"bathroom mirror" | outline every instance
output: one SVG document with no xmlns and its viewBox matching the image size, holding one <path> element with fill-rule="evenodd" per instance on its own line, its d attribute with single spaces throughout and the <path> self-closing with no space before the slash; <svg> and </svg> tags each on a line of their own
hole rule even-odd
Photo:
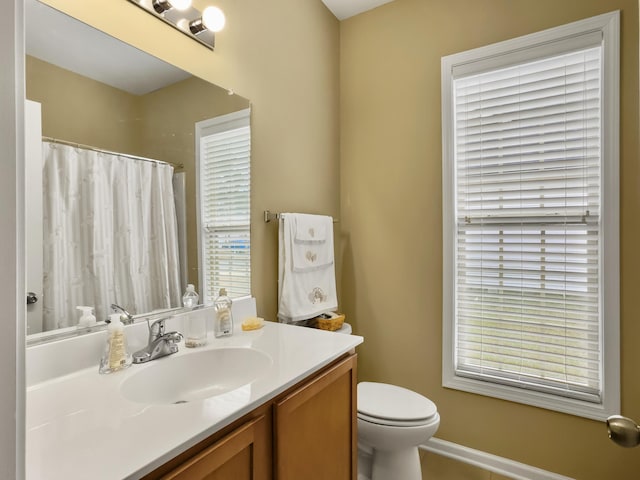
<svg viewBox="0 0 640 480">
<path fill-rule="evenodd" d="M 249 108 L 248 100 L 178 69 L 35 0 L 26 0 L 26 99 L 40 104 L 43 169 L 27 163 L 27 290 L 34 293 L 37 300 L 27 305 L 29 345 L 83 332 L 76 325 L 81 315 L 75 308 L 76 304 L 95 307 L 98 323 L 106 319 L 110 303 L 119 304 L 123 288 L 139 288 L 133 276 L 165 282 L 166 276 L 156 268 L 169 263 L 152 252 L 133 275 L 125 268 L 131 264 L 130 253 L 123 254 L 119 248 L 99 248 L 102 236 L 94 232 L 131 231 L 134 225 L 119 220 L 98 226 L 90 236 L 91 250 L 82 245 L 73 248 L 92 258 L 107 254 L 109 263 L 116 265 L 114 276 L 128 277 L 124 285 L 116 285 L 117 278 L 111 279 L 109 302 L 97 309 L 92 292 L 85 300 L 77 292 L 94 290 L 80 276 L 66 275 L 73 280 L 56 284 L 58 277 L 51 272 L 72 268 L 74 263 L 86 262 L 54 249 L 43 255 L 41 249 L 52 243 L 52 231 L 72 245 L 61 226 L 51 221 L 52 216 L 62 217 L 65 228 L 85 230 L 86 221 L 64 217 L 68 211 L 87 201 L 63 188 L 52 197 L 53 188 L 68 186 L 75 175 L 80 175 L 80 185 L 94 185 L 90 179 L 109 177 L 110 199 L 127 213 L 125 218 L 135 218 L 131 212 L 137 209 L 144 220 L 155 215 L 155 204 L 166 202 L 154 193 L 141 195 L 137 189 L 155 182 L 156 171 L 168 167 L 172 194 L 176 199 L 168 214 L 175 216 L 176 246 L 171 252 L 178 252 L 179 295 L 161 299 L 143 309 L 132 309 L 133 316 L 180 307 L 180 300 L 187 282 L 197 284 L 196 166 L 195 123 Z M 103 171 L 94 170 L 86 174 L 61 170 L 60 163 L 51 168 L 46 156 L 50 150 L 60 153 L 66 148 L 74 155 L 85 150 L 96 153 L 98 164 L 109 154 L 117 158 L 117 163 Z M 131 178 L 129 172 L 137 162 L 151 169 L 147 176 Z M 98 196 L 93 211 L 85 212 L 81 218 L 97 218 L 98 209 L 105 209 L 104 196 Z M 65 292 L 73 292 L 73 306 L 66 305 L 66 314 L 55 311 L 68 300 Z M 143 254 L 151 251 L 143 244 L 134 243 Z M 165 244 L 160 234 L 151 235 L 156 243 Z M 151 228 L 166 231 L 163 221 Z M 64 321 L 44 321 L 49 318 L 64 317 Z M 30 234 L 30 223 L 36 232 Z"/>
</svg>

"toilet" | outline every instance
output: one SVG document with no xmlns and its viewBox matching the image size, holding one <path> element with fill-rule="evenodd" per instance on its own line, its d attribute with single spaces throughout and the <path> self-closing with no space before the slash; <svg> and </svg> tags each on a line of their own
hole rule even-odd
<svg viewBox="0 0 640 480">
<path fill-rule="evenodd" d="M 383 383 L 367 382 L 360 382 L 357 387 L 358 466 L 358 480 L 422 480 L 418 447 L 434 435 L 438 429 L 440 420 L 436 405 L 429 399 L 413 391 L 397 386 Z M 352 334 L 352 326 L 346 322 L 335 333 Z"/>
<path fill-rule="evenodd" d="M 427 398 L 413 391 L 397 386 L 382 383 L 362 382 L 357 385 L 358 399 L 357 414 L 358 436 L 358 480 L 422 480 L 418 447 L 434 435 L 439 426 L 440 418 L 435 404 Z"/>
</svg>

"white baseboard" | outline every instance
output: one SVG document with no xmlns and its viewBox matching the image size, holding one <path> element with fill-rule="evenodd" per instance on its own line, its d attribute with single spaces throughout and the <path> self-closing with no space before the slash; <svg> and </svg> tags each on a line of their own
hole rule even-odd
<svg viewBox="0 0 640 480">
<path fill-rule="evenodd" d="M 502 457 L 501 457 L 454 443 L 436 438 L 431 438 L 427 443 L 420 445 L 419 449 L 424 450 L 462 462 L 476 466 L 488 471 L 495 473 L 517 480 L 575 480 L 571 478 L 534 467 Z"/>
</svg>

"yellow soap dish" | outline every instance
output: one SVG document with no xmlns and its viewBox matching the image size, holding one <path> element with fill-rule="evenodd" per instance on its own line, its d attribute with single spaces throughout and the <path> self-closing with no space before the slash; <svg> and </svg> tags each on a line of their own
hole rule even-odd
<svg viewBox="0 0 640 480">
<path fill-rule="evenodd" d="M 261 329 L 264 325 L 264 319 L 260 317 L 248 317 L 242 322 L 241 327 L 243 331 L 247 331 Z"/>
</svg>

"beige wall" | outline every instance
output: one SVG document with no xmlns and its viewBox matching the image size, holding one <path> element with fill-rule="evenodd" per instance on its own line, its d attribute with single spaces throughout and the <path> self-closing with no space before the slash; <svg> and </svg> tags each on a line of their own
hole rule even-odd
<svg viewBox="0 0 640 480">
<path fill-rule="evenodd" d="M 274 319 L 277 309 L 277 225 L 262 222 L 262 210 L 318 213 L 339 216 L 339 23 L 319 0 L 220 0 L 215 3 L 224 10 L 227 17 L 227 27 L 216 37 L 216 51 L 212 52 L 125 1 L 110 2 L 107 9 L 101 0 L 44 0 L 50 5 L 204 79 L 234 91 L 251 100 L 252 148 L 252 290 L 257 299 L 258 312 L 267 318 Z M 194 5 L 201 7 L 207 2 L 195 0 Z"/>
<path fill-rule="evenodd" d="M 138 97 L 134 95 L 27 55 L 25 68 L 26 82 L 26 98 L 42 104 L 42 122 L 43 136 L 90 145 L 100 148 L 135 154 L 139 149 L 140 130 Z"/>
<path fill-rule="evenodd" d="M 638 159 L 638 0 L 399 0 L 341 23 L 341 216 L 343 232 L 343 305 L 357 332 L 366 338 L 359 355 L 359 380 L 375 380 L 399 384 L 425 394 L 436 402 L 442 418 L 437 437 L 579 479 L 637 478 L 640 471 L 640 451 L 617 447 L 607 439 L 605 423 L 442 388 L 441 384 L 442 328 L 442 248 L 440 60 L 443 56 L 618 9 L 622 11 L 621 139 L 622 359 L 622 412 L 640 420 L 640 362 L 636 345 L 640 336 L 640 309 L 634 303 L 640 289 L 638 245 L 640 209 L 640 173 Z"/>
</svg>

